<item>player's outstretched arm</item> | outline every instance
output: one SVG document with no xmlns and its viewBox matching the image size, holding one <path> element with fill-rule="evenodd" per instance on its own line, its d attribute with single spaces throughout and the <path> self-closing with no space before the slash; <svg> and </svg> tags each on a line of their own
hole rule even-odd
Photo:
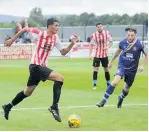
<svg viewBox="0 0 149 132">
<path fill-rule="evenodd" d="M 4 41 L 4 45 L 7 46 L 11 46 L 15 40 L 25 32 L 26 32 L 26 28 L 23 29 L 16 34 L 11 38 L 7 40 Z"/>
<path fill-rule="evenodd" d="M 112 59 L 109 63 L 108 67 L 111 68 L 112 66 L 112 64 L 117 57 L 118 57 L 121 52 L 121 50 L 122 49 L 118 48 L 115 53 Z"/>
<path fill-rule="evenodd" d="M 71 43 L 67 46 L 69 47 L 64 48 L 61 50 L 60 51 L 61 55 L 65 56 L 71 49 L 76 42 L 78 41 L 78 37 L 76 35 L 73 39 L 72 37 Z"/>
</svg>

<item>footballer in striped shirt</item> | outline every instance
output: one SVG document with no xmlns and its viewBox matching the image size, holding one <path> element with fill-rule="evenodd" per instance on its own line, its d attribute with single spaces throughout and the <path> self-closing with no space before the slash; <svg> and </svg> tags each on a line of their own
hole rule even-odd
<svg viewBox="0 0 149 132">
<path fill-rule="evenodd" d="M 101 23 L 97 23 L 96 26 L 97 30 L 96 32 L 92 34 L 90 43 L 90 47 L 89 56 L 91 60 L 92 58 L 92 51 L 95 44 L 96 49 L 95 47 L 95 52 L 93 62 L 93 89 L 96 89 L 97 83 L 98 71 L 100 64 L 101 63 L 105 73 L 105 78 L 107 83 L 107 87 L 110 83 L 110 75 L 108 67 L 108 50 L 112 45 L 112 37 L 109 31 L 108 31 L 103 28 L 103 24 Z"/>
<path fill-rule="evenodd" d="M 4 117 L 5 117 L 7 121 L 9 117 L 9 113 L 12 107 L 15 106 L 25 99 L 31 95 L 41 80 L 42 81 L 50 80 L 54 82 L 53 87 L 53 102 L 49 110 L 53 115 L 54 119 L 61 123 L 61 118 L 59 114 L 59 112 L 58 105 L 61 93 L 61 89 L 64 81 L 64 77 L 51 69 L 47 67 L 48 63 L 48 57 L 53 48 L 55 47 L 59 50 L 62 55 L 66 55 L 71 49 L 78 39 L 78 37 L 74 36 L 71 40 L 70 44 L 65 48 L 62 47 L 60 40 L 57 34 L 59 26 L 59 21 L 54 18 L 49 18 L 47 21 L 47 31 L 36 29 L 38 28 L 30 28 L 27 26 L 20 31 L 13 37 L 12 38 L 5 41 L 5 45 L 7 46 L 11 46 L 14 41 L 21 35 L 26 32 L 28 32 L 34 36 L 35 38 L 36 36 L 36 42 L 35 46 L 30 63 L 29 67 L 30 75 L 28 79 L 27 85 L 24 89 L 23 91 L 19 92 L 13 100 L 9 103 L 2 106 L 4 111 Z"/>
</svg>

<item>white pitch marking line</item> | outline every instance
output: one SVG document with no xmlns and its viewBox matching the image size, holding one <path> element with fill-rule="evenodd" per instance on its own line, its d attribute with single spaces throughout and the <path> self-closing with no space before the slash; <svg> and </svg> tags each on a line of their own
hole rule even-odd
<svg viewBox="0 0 149 132">
<path fill-rule="evenodd" d="M 61 109 L 65 109 L 78 108 L 96 108 L 94 107 L 99 108 L 95 105 L 89 105 L 85 106 L 68 106 L 58 107 Z M 44 110 L 49 108 L 47 107 L 42 107 L 40 108 L 21 108 L 11 109 L 14 111 L 19 111 L 32 110 Z M 123 106 L 148 106 L 148 104 L 123 104 Z M 116 107 L 116 105 L 110 104 L 112 105 L 108 104 L 110 105 L 106 105 L 103 107 Z M 1 109 L 0 109 L 1 112 L 3 110 Z"/>
</svg>

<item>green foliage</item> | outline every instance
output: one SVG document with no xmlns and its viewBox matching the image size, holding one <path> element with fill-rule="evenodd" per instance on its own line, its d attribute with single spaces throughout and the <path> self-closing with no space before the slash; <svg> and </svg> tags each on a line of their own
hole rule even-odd
<svg viewBox="0 0 149 132">
<path fill-rule="evenodd" d="M 135 14 L 134 16 L 130 16 L 127 14 L 123 14 L 122 16 L 117 14 L 111 14 L 113 15 L 106 14 L 99 16 L 97 16 L 94 14 L 93 13 L 89 14 L 85 12 L 79 15 L 80 16 L 74 15 L 69 15 L 66 17 L 61 16 L 60 22 L 61 22 L 62 25 L 69 26 L 76 26 L 74 25 L 81 26 L 85 26 L 83 25 L 90 26 L 94 26 L 96 23 L 101 22 L 106 25 L 108 24 L 109 25 L 128 25 L 133 24 L 131 25 L 137 24 L 141 24 L 146 20 L 148 19 L 148 14 L 146 13 Z M 63 21 L 61 21 L 62 18 Z"/>
<path fill-rule="evenodd" d="M 56 18 L 60 21 L 60 25 L 67 26 L 94 26 L 96 23 L 101 22 L 106 25 L 128 25 L 141 24 L 146 20 L 148 19 L 148 14 L 146 13 L 142 13 L 138 14 L 138 13 L 132 16 L 130 16 L 127 14 L 120 15 L 118 14 L 111 14 L 113 15 L 105 14 L 100 16 L 96 16 L 94 13 L 90 13 L 84 12 L 79 15 L 67 15 L 63 16 L 63 15 L 56 16 Z M 44 16 L 43 16 L 41 8 L 36 7 L 31 10 L 28 20 L 29 26 L 36 27 L 46 27 L 46 22 L 48 18 Z M 1 29 L 2 28 L 13 27 L 15 23 L 16 22 L 13 22 L 5 24 L 0 24 Z M 20 22 L 23 23 L 23 21 Z"/>
<path fill-rule="evenodd" d="M 11 28 L 15 26 L 17 24 L 14 22 L 10 22 L 12 23 L 0 23 L 0 28 Z"/>
<path fill-rule="evenodd" d="M 36 7 L 32 9 L 30 13 L 30 15 L 28 19 L 29 26 L 34 27 L 45 26 L 44 23 L 44 18 L 42 14 L 42 10 L 43 9 L 39 8 Z"/>
</svg>

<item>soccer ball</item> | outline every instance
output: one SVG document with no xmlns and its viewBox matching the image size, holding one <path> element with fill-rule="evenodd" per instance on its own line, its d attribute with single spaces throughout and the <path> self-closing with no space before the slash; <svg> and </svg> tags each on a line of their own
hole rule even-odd
<svg viewBox="0 0 149 132">
<path fill-rule="evenodd" d="M 81 123 L 81 119 L 78 115 L 72 114 L 74 115 L 70 115 L 68 118 L 68 124 L 70 128 L 75 128 L 80 127 Z"/>
</svg>

